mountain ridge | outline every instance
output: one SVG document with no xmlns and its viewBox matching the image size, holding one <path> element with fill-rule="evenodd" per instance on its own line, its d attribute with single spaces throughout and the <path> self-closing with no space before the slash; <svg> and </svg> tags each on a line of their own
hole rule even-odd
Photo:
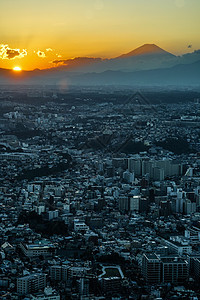
<svg viewBox="0 0 200 300">
<path fill-rule="evenodd" d="M 135 49 L 125 54 L 119 55 L 121 56 L 115 57 L 118 59 L 130 57 L 134 56 L 147 55 L 158 54 L 169 55 L 173 57 L 175 57 L 175 55 L 161 48 L 155 44 L 143 44 L 142 46 L 138 47 Z"/>
<path fill-rule="evenodd" d="M 84 85 L 88 86 L 97 85 L 121 85 L 142 86 L 157 85 L 161 86 L 172 85 L 182 86 L 193 85 L 199 85 L 200 79 L 200 60 L 190 64 L 181 64 L 168 68 L 148 70 L 137 71 L 133 72 L 128 72 L 108 70 L 100 73 L 96 72 L 83 73 L 73 72 L 61 72 L 49 73 L 41 72 L 38 76 L 38 73 L 29 72 L 15 75 L 15 77 L 11 76 L 11 72 L 7 72 L 7 76 L 0 76 L 0 83 L 7 84 L 47 84 L 62 85 L 63 83 L 69 85 Z"/>
</svg>

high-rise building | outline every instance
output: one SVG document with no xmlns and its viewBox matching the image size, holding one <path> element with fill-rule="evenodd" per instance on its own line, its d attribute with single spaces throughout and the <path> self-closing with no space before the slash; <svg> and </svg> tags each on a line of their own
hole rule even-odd
<svg viewBox="0 0 200 300">
<path fill-rule="evenodd" d="M 163 257 L 161 258 L 162 266 L 162 281 L 163 283 L 167 283 L 180 284 L 185 282 L 188 278 L 188 270 L 189 272 L 188 262 L 185 260 L 179 257 L 171 257 L 167 256 L 169 257 Z"/>
<path fill-rule="evenodd" d="M 139 212 L 140 206 L 140 200 L 141 196 L 134 196 L 130 198 L 130 211 L 135 212 Z"/>
<path fill-rule="evenodd" d="M 119 210 L 124 212 L 125 211 L 129 211 L 129 201 L 130 203 L 128 196 L 120 196 L 119 199 Z"/>
<path fill-rule="evenodd" d="M 80 278 L 79 281 L 79 292 L 80 296 L 88 296 L 89 294 L 89 279 L 87 278 Z"/>
<path fill-rule="evenodd" d="M 52 281 L 61 281 L 62 279 L 62 266 L 58 265 L 54 265 L 50 267 L 50 276 Z"/>
<path fill-rule="evenodd" d="M 200 275 L 200 258 L 193 258 L 193 263 L 192 261 L 193 267 L 193 271 L 196 278 L 198 278 L 199 281 Z"/>
<path fill-rule="evenodd" d="M 164 175 L 164 170 L 163 168 L 155 167 L 153 169 L 152 179 L 156 181 L 160 181 L 164 180 L 165 174 Z"/>
<path fill-rule="evenodd" d="M 141 176 L 142 172 L 142 167 L 141 160 L 139 159 L 132 158 L 128 158 L 128 168 L 129 172 L 135 172 L 133 173 L 137 176 Z"/>
<path fill-rule="evenodd" d="M 161 257 L 155 254 L 151 254 L 147 253 L 143 255 L 142 264 L 142 273 L 147 283 L 151 284 L 166 283 L 180 284 L 185 282 L 188 278 L 189 272 L 189 265 L 188 261 L 184 259 L 179 257 L 171 256 Z"/>
<path fill-rule="evenodd" d="M 111 277 L 107 278 L 102 278 L 101 281 L 103 291 L 107 293 L 108 292 L 119 292 L 121 287 L 121 278 L 119 277 Z"/>
<path fill-rule="evenodd" d="M 17 293 L 20 295 L 24 295 L 35 292 L 41 290 L 43 291 L 46 285 L 46 274 L 39 273 L 35 273 L 30 275 L 18 278 L 17 279 Z"/>
<path fill-rule="evenodd" d="M 188 215 L 192 215 L 191 214 L 196 212 L 196 203 L 191 201 L 192 200 L 186 199 L 185 198 L 184 205 L 184 214 Z"/>
<path fill-rule="evenodd" d="M 160 215 L 163 216 L 167 217 L 168 216 L 171 214 L 171 203 L 168 199 L 168 201 L 162 200 L 164 201 L 160 201 Z"/>
<path fill-rule="evenodd" d="M 82 277 L 86 274 L 88 274 L 91 270 L 91 268 L 87 267 L 81 267 L 71 266 L 68 264 L 67 264 L 60 265 L 54 265 L 50 267 L 50 276 L 52 281 L 66 281 L 74 277 Z"/>
<path fill-rule="evenodd" d="M 147 253 L 143 255 L 142 262 L 142 273 L 147 283 L 152 284 L 160 283 L 161 277 L 161 265 L 159 257 L 155 254 L 154 254 Z"/>
</svg>

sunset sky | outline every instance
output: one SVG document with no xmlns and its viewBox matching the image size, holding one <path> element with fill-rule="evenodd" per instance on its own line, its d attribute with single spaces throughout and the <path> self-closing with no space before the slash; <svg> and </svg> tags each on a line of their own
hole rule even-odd
<svg viewBox="0 0 200 300">
<path fill-rule="evenodd" d="M 72 1 L 66 0 L 1 0 L 0 9 L 0 67 L 11 69 L 17 66 L 26 70 L 48 68 L 56 66 L 53 60 L 65 59 L 82 56 L 110 58 L 128 52 L 145 43 L 154 43 L 168 51 L 178 55 L 200 49 L 200 37 L 199 33 L 200 23 L 200 0 L 76 0 Z M 188 45 L 193 45 L 189 49 Z"/>
</svg>

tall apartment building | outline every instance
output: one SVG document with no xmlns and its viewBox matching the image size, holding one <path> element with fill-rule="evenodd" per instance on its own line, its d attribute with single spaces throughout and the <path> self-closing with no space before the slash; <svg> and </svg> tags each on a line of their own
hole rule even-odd
<svg viewBox="0 0 200 300">
<path fill-rule="evenodd" d="M 62 266 L 58 265 L 54 265 L 50 267 L 50 276 L 53 281 L 61 281 L 62 279 Z"/>
<path fill-rule="evenodd" d="M 30 275 L 17 278 L 17 293 L 20 295 L 24 295 L 36 292 L 40 290 L 42 290 L 43 291 L 46 286 L 46 274 L 39 273 L 35 273 Z"/>
<path fill-rule="evenodd" d="M 80 296 L 88 296 L 89 294 L 89 288 L 90 284 L 89 279 L 85 278 L 80 278 L 78 282 L 79 286 L 79 292 Z"/>
<path fill-rule="evenodd" d="M 189 272 L 189 265 L 188 261 L 179 257 L 172 256 L 160 257 L 155 254 L 150 254 L 148 253 L 143 255 L 142 264 L 142 273 L 147 283 L 150 284 L 166 283 L 181 284 L 185 282 L 188 278 Z"/>
<path fill-rule="evenodd" d="M 137 176 L 140 176 L 142 173 L 142 164 L 140 159 L 128 158 L 128 168 L 129 172 L 135 172 L 133 173 Z"/>
<path fill-rule="evenodd" d="M 139 212 L 140 208 L 140 200 L 141 196 L 134 196 L 129 199 L 130 203 L 130 211 Z"/>
<path fill-rule="evenodd" d="M 194 258 L 193 261 L 193 272 L 196 278 L 198 278 L 199 281 L 200 275 L 200 258 Z"/>
<path fill-rule="evenodd" d="M 191 214 L 196 212 L 196 202 L 192 202 L 191 200 L 187 199 L 185 199 L 184 204 L 184 214 L 188 215 L 192 215 Z"/>
<path fill-rule="evenodd" d="M 119 277 L 111 277 L 107 278 L 102 278 L 100 282 L 101 282 L 102 287 L 103 291 L 107 293 L 110 292 L 119 292 L 121 288 L 121 278 Z"/>
<path fill-rule="evenodd" d="M 179 257 L 163 257 L 162 259 L 161 257 L 162 271 L 162 282 L 165 283 L 170 283 L 177 284 L 184 283 L 188 278 L 188 274 L 189 270 L 188 263 L 187 261 Z"/>
<path fill-rule="evenodd" d="M 162 180 L 167 176 L 178 176 L 182 174 L 182 166 L 180 163 L 173 160 L 166 159 L 164 160 L 153 160 L 145 159 L 137 158 L 139 159 L 133 158 L 129 158 L 128 161 L 128 169 L 130 172 L 134 172 L 136 176 L 143 176 L 149 173 L 149 177 L 154 180 Z"/>
<path fill-rule="evenodd" d="M 130 197 L 126 196 L 120 196 L 119 199 L 119 210 L 123 212 L 143 212 L 147 210 L 148 206 L 148 200 L 145 198 L 141 198 L 141 197 L 139 194 L 138 196 L 134 196 Z"/>
<path fill-rule="evenodd" d="M 161 279 L 161 266 L 159 257 L 155 254 L 153 254 L 147 253 L 143 255 L 142 264 L 142 274 L 144 277 L 147 283 L 152 284 L 160 283 Z"/>
<path fill-rule="evenodd" d="M 119 199 L 119 210 L 122 211 L 128 211 L 129 209 L 129 205 L 130 207 L 129 202 L 130 202 L 128 196 L 123 195 L 125 196 L 120 196 Z"/>
<path fill-rule="evenodd" d="M 62 266 L 58 265 L 51 266 L 50 269 L 50 276 L 52 281 L 66 281 L 69 279 L 76 277 L 83 277 L 91 271 L 91 268 L 89 267 L 81 267 L 71 266 L 66 264 L 66 265 L 63 264 Z"/>
</svg>

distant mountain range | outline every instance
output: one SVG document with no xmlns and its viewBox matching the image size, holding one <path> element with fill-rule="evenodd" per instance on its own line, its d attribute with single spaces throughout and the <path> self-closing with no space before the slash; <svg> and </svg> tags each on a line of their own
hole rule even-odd
<svg viewBox="0 0 200 300">
<path fill-rule="evenodd" d="M 179 86 L 194 85 L 199 85 L 200 79 L 200 50 L 180 56 L 176 56 L 168 52 L 153 44 L 146 44 L 130 52 L 111 59 L 106 59 L 86 57 L 80 57 L 72 59 L 62 60 L 55 60 L 54 64 L 58 66 L 50 69 L 41 70 L 37 69 L 32 71 L 24 71 L 16 73 L 11 70 L 4 69 L 0 69 L 0 84 L 45 84 L 68 85 L 140 85 L 175 85 Z"/>
</svg>

